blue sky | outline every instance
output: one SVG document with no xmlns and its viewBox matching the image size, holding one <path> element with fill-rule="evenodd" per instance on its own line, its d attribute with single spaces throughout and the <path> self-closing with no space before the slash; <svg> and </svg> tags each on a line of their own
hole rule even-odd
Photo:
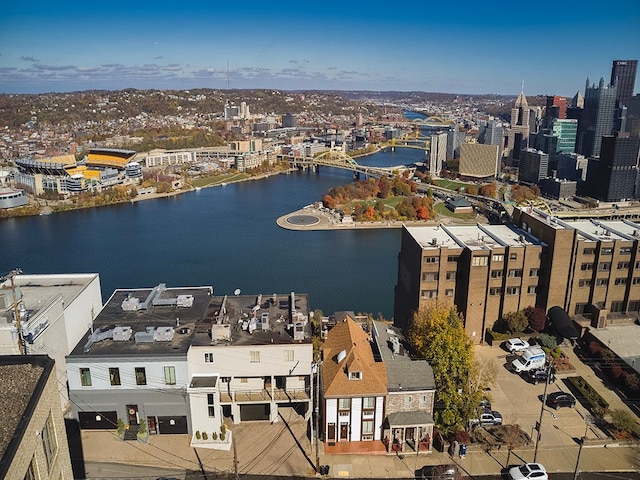
<svg viewBox="0 0 640 480">
<path fill-rule="evenodd" d="M 0 14 L 0 93 L 61 92 L 94 89 L 140 89 L 243 88 L 425 91 L 429 92 L 518 94 L 524 79 L 526 95 L 549 94 L 572 96 L 584 87 L 587 76 L 594 82 L 603 76 L 609 81 L 612 59 L 640 59 L 640 0 L 621 0 L 596 7 L 592 2 L 567 0 L 549 3 L 459 0 L 384 2 L 354 0 L 313 2 L 229 0 L 155 2 L 89 1 L 38 1 L 5 3 Z"/>
</svg>

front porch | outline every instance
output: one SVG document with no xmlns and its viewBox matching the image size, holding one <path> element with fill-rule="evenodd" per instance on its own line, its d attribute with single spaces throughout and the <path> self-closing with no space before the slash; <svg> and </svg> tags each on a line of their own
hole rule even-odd
<svg viewBox="0 0 640 480">
<path fill-rule="evenodd" d="M 384 444 L 388 453 L 393 454 L 416 454 L 431 453 L 431 448 L 434 424 L 432 417 L 428 413 L 420 411 L 412 412 L 400 412 L 389 414 L 383 426 Z"/>
<path fill-rule="evenodd" d="M 373 441 L 354 441 L 332 442 L 324 442 L 324 454 L 358 454 L 379 455 L 383 455 L 387 454 L 387 449 L 381 441 L 377 440 Z"/>
</svg>

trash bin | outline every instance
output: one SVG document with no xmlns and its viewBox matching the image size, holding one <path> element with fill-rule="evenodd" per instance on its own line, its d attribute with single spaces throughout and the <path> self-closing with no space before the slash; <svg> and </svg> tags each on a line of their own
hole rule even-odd
<svg viewBox="0 0 640 480">
<path fill-rule="evenodd" d="M 464 458 L 466 454 L 467 446 L 466 444 L 462 443 L 461 445 L 460 443 L 459 453 L 461 458 Z"/>
</svg>

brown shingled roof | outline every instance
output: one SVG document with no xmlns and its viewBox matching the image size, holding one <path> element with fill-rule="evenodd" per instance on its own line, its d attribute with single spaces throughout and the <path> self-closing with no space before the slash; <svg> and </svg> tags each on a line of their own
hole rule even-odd
<svg viewBox="0 0 640 480">
<path fill-rule="evenodd" d="M 339 322 L 329 332 L 322 349 L 323 355 L 323 384 L 325 397 L 338 397 L 387 395 L 387 380 L 386 367 L 384 363 L 375 361 L 369 336 L 351 317 L 347 316 L 345 320 Z M 358 372 L 362 372 L 362 380 L 349 380 L 349 372 Z M 338 356 L 341 351 L 345 351 L 346 357 L 338 363 Z"/>
</svg>

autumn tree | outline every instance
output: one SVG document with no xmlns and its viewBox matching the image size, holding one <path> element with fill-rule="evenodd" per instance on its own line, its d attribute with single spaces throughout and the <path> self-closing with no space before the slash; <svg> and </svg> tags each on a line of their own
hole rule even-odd
<svg viewBox="0 0 640 480">
<path fill-rule="evenodd" d="M 465 193 L 469 194 L 470 195 L 477 195 L 478 193 L 478 188 L 474 185 L 468 185 L 465 189 Z"/>
<path fill-rule="evenodd" d="M 496 196 L 497 187 L 496 189 L 496 184 L 495 182 L 493 183 L 485 184 L 480 187 L 479 191 L 480 195 L 487 197 L 493 198 L 497 197 Z"/>
<path fill-rule="evenodd" d="M 474 367 L 474 349 L 465 332 L 462 319 L 452 304 L 435 301 L 426 304 L 414 313 L 408 332 L 408 339 L 414 353 L 429 362 L 433 370 L 436 387 L 434 419 L 439 428 L 447 434 L 463 428 L 482 398 L 482 390 L 477 380 L 481 376 Z"/>
<path fill-rule="evenodd" d="M 336 201 L 332 195 L 328 194 L 327 194 L 323 196 L 322 200 L 323 204 L 326 208 L 331 209 L 331 210 L 336 208 Z"/>
<path fill-rule="evenodd" d="M 524 309 L 524 313 L 527 318 L 528 322 L 528 326 L 534 331 L 538 332 L 542 332 L 546 325 L 547 316 L 543 308 L 530 306 Z"/>
</svg>

